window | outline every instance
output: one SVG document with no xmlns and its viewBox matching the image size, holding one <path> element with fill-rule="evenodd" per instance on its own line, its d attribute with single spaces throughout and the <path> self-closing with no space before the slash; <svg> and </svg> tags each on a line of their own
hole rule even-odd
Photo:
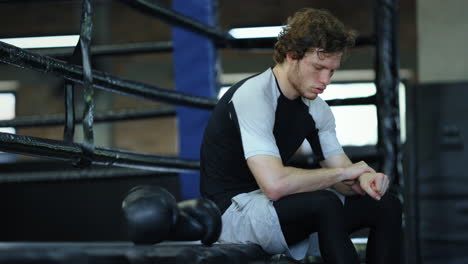
<svg viewBox="0 0 468 264">
<path fill-rule="evenodd" d="M 11 119 L 15 118 L 15 111 L 16 97 L 14 91 L 12 88 L 13 83 L 16 88 L 17 82 L 0 81 L 0 120 L 4 120 Z M 0 163 L 4 163 L 11 162 L 15 160 L 15 155 L 7 153 L 0 152 Z M 0 132 L 12 133 L 16 132 L 15 128 L 10 127 L 4 128 L 6 127 L 0 127 Z"/>
<path fill-rule="evenodd" d="M 343 146 L 354 146 L 373 145 L 377 144 L 378 138 L 377 106 L 373 105 L 352 105 L 350 106 L 333 106 L 331 109 L 335 117 L 336 123 L 336 131 L 338 139 Z M 375 95 L 376 89 L 374 82 L 366 82 L 363 83 L 330 84 L 327 88 L 326 92 L 319 96 L 325 100 L 364 97 Z M 405 114 L 406 110 L 405 99 L 405 86 L 400 82 L 399 89 L 400 123 L 400 130 L 401 142 L 406 141 L 406 123 Z"/>
<path fill-rule="evenodd" d="M 15 95 L 12 93 L 0 93 L 0 120 L 14 119 L 15 115 Z M 0 132 L 15 133 L 15 129 L 13 128 L 2 128 L 4 127 L 0 128 Z"/>
<path fill-rule="evenodd" d="M 17 89 L 18 83 L 15 81 L 0 81 L 0 120 L 6 120 L 15 118 L 15 114 L 16 96 L 14 91 Z M 15 128 L 8 128 L 0 127 L 0 132 L 15 133 Z"/>
<path fill-rule="evenodd" d="M 378 139 L 377 124 L 377 109 L 375 105 L 352 105 L 350 106 L 333 106 L 331 109 L 335 117 L 336 123 L 336 131 L 339 142 L 344 146 L 354 146 L 373 145 L 377 144 Z M 319 96 L 325 100 L 364 97 L 375 95 L 376 91 L 375 84 L 368 82 L 370 83 L 356 83 L 334 84 L 330 84 L 324 93 Z"/>
</svg>

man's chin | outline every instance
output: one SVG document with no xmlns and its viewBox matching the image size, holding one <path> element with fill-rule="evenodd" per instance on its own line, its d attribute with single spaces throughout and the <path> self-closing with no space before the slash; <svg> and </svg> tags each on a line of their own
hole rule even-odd
<svg viewBox="0 0 468 264">
<path fill-rule="evenodd" d="M 310 94 L 306 94 L 302 96 L 305 97 L 307 99 L 312 100 L 316 99 L 318 95 L 314 93 Z"/>
</svg>

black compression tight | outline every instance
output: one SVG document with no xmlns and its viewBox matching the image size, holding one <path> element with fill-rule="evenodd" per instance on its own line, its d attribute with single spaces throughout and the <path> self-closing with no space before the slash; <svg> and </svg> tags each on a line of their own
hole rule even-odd
<svg viewBox="0 0 468 264">
<path fill-rule="evenodd" d="M 402 207 L 400 201 L 394 196 L 390 194 L 384 195 L 380 201 L 376 201 L 368 196 L 359 196 L 347 197 L 344 206 L 335 194 L 329 191 L 322 190 L 320 191 L 294 194 L 281 198 L 273 203 L 279 218 L 280 224 L 288 245 L 292 245 L 307 238 L 313 231 L 318 233 L 321 255 L 326 263 L 359 263 L 359 258 L 349 237 L 350 233 L 369 226 L 370 230 L 366 253 L 366 264 L 400 263 L 401 255 L 401 221 Z"/>
</svg>

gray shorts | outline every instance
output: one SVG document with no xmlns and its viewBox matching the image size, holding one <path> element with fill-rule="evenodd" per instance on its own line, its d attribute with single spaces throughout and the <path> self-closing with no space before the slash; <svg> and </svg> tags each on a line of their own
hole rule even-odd
<svg viewBox="0 0 468 264">
<path fill-rule="evenodd" d="M 306 239 L 290 247 L 288 247 L 281 229 L 278 217 L 272 201 L 267 198 L 259 189 L 249 193 L 242 193 L 232 198 L 232 203 L 222 216 L 223 225 L 219 243 L 236 243 L 247 244 L 251 243 L 260 245 L 263 249 L 270 254 L 284 254 L 297 260 L 301 260 L 307 256 L 320 256 L 317 233 L 313 233 Z"/>
</svg>

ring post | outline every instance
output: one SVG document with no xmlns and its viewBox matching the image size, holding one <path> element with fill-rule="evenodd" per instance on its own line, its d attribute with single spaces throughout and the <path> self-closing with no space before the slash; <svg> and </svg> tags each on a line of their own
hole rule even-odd
<svg viewBox="0 0 468 264">
<path fill-rule="evenodd" d="M 215 45 L 212 40 L 187 30 L 177 27 L 173 28 L 175 86 L 177 91 L 199 96 L 210 97 L 214 97 L 216 81 L 216 63 L 217 57 Z M 210 112 L 206 110 L 190 108 L 183 106 L 178 106 L 176 109 L 178 118 L 179 150 L 181 158 L 196 159 L 198 160 L 203 133 L 209 117 Z M 182 13 L 207 24 L 213 25 L 215 21 L 215 0 L 173 0 L 173 9 L 178 12 Z M 199 173 L 180 173 L 180 179 L 181 193 L 182 199 L 190 199 L 200 196 L 199 189 L 199 184 L 200 178 Z"/>
</svg>

